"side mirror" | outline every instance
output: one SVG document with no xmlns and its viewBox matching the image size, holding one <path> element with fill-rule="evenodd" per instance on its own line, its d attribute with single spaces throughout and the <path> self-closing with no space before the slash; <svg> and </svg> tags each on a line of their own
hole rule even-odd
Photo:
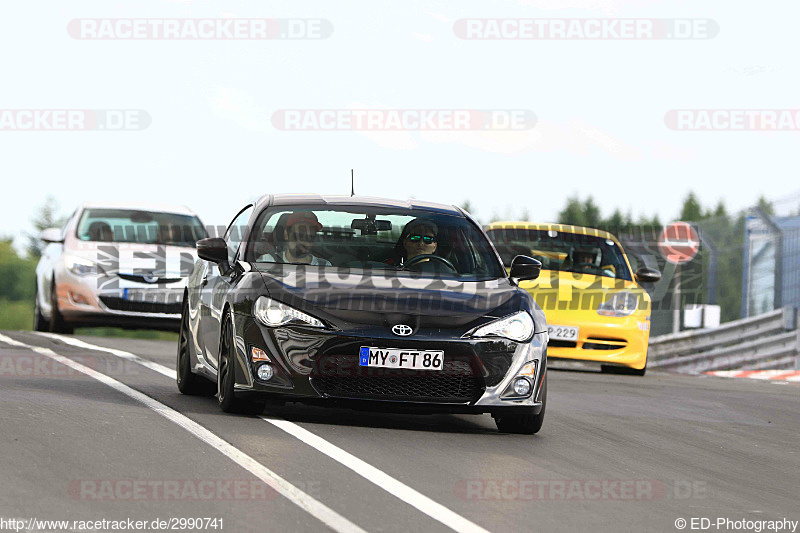
<svg viewBox="0 0 800 533">
<path fill-rule="evenodd" d="M 510 266 L 509 277 L 518 281 L 531 280 L 538 278 L 540 274 L 542 266 L 541 262 L 533 258 L 522 255 L 517 255 L 512 261 Z"/>
<path fill-rule="evenodd" d="M 58 228 L 49 228 L 42 231 L 39 236 L 40 240 L 41 240 L 47 243 L 60 243 L 64 242 L 62 235 L 62 230 Z"/>
<path fill-rule="evenodd" d="M 644 266 L 639 267 L 635 274 L 636 280 L 638 282 L 658 282 L 662 276 L 660 272 L 656 269 L 651 268 Z"/>
<path fill-rule="evenodd" d="M 196 246 L 199 258 L 219 264 L 227 262 L 228 258 L 227 246 L 223 238 L 207 238 L 197 241 Z"/>
</svg>

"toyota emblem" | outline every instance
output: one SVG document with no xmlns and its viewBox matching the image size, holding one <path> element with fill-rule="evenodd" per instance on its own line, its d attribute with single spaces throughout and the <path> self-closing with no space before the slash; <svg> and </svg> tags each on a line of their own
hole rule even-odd
<svg viewBox="0 0 800 533">
<path fill-rule="evenodd" d="M 397 335 L 402 336 L 408 336 L 412 334 L 413 330 L 410 326 L 403 324 L 399 324 L 392 327 L 392 332 Z"/>
<path fill-rule="evenodd" d="M 157 281 L 158 277 L 152 272 L 148 272 L 150 273 L 144 273 L 142 277 L 145 282 L 149 283 L 153 283 Z"/>
</svg>

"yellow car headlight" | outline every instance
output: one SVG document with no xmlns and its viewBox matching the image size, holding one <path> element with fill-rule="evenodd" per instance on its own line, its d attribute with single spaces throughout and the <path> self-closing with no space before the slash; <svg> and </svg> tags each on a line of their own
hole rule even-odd
<svg viewBox="0 0 800 533">
<path fill-rule="evenodd" d="M 635 312 L 638 308 L 639 302 L 637 295 L 629 291 L 620 291 L 613 294 L 598 306 L 597 313 L 603 316 L 616 317 L 622 317 L 629 316 Z"/>
</svg>

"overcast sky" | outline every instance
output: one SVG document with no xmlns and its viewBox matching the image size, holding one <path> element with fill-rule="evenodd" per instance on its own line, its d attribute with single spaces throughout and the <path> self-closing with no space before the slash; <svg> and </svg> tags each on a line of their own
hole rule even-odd
<svg viewBox="0 0 800 533">
<path fill-rule="evenodd" d="M 0 109 L 137 109 L 146 112 L 152 123 L 138 131 L 0 131 L 0 171 L 5 191 L 0 212 L 0 234 L 19 236 L 47 194 L 54 195 L 65 213 L 85 199 L 188 204 L 209 224 L 225 224 L 248 197 L 268 192 L 348 193 L 350 167 L 356 168 L 356 193 L 460 204 L 469 199 L 480 219 L 527 210 L 535 221 L 553 221 L 569 195 L 592 195 L 607 215 L 614 209 L 671 220 L 678 214 L 683 197 L 693 189 L 707 206 L 724 199 L 730 210 L 749 206 L 760 194 L 775 198 L 797 191 L 798 132 L 676 131 L 666 126 L 664 116 L 671 109 L 798 109 L 798 3 L 790 2 L 761 3 L 757 7 L 729 0 L 696 2 L 647 0 L 311 1 L 102 1 L 4 2 L 0 26 Z M 272 126 L 272 114 L 281 109 L 367 109 L 513 109 L 533 111 L 539 121 L 533 129 L 495 132 L 282 131 Z M 700 40 L 464 40 L 454 33 L 455 20 L 471 18 L 711 18 L 720 28 L 715 38 Z M 81 40 L 67 33 L 70 20 L 85 18 L 207 18 L 322 18 L 334 28 L 329 38 L 302 40 Z"/>
</svg>

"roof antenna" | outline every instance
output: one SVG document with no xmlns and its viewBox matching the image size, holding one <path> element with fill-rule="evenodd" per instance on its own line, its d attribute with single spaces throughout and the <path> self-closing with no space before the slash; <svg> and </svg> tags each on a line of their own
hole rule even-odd
<svg viewBox="0 0 800 533">
<path fill-rule="evenodd" d="M 351 169 L 351 197 L 353 197 L 355 195 L 354 190 L 354 169 Z"/>
</svg>

